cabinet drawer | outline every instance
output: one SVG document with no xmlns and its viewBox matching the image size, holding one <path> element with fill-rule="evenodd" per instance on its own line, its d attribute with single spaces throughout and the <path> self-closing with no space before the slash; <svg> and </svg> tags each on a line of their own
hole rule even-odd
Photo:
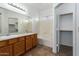
<svg viewBox="0 0 79 59">
<path fill-rule="evenodd" d="M 5 46 L 9 43 L 6 41 L 0 41 L 0 47 Z"/>
<path fill-rule="evenodd" d="M 21 37 L 20 36 L 19 41 L 25 41 L 25 37 Z"/>
<path fill-rule="evenodd" d="M 19 41 L 18 40 L 16 37 L 15 39 L 11 39 L 9 40 L 9 44 L 13 44 Z"/>
</svg>

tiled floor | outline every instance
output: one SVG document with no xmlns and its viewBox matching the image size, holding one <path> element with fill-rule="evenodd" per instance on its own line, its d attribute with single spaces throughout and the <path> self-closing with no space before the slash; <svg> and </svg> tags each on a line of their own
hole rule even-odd
<svg viewBox="0 0 79 59">
<path fill-rule="evenodd" d="M 60 51 L 60 53 L 56 54 L 53 53 L 51 48 L 44 46 L 40 45 L 34 48 L 28 52 L 23 55 L 26 56 L 68 56 L 72 55 L 71 51 L 72 52 L 70 47 L 67 47 L 61 46 L 66 49 Z"/>
</svg>

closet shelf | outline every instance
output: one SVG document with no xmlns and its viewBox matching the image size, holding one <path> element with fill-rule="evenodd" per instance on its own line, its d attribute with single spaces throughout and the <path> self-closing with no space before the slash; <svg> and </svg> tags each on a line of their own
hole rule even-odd
<svg viewBox="0 0 79 59">
<path fill-rule="evenodd" d="M 58 30 L 61 31 L 74 31 L 72 30 Z"/>
</svg>

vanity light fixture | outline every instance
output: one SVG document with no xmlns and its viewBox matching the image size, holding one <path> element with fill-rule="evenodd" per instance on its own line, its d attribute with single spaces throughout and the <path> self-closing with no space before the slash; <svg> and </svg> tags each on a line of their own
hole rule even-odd
<svg viewBox="0 0 79 59">
<path fill-rule="evenodd" d="M 25 12 L 26 11 L 22 8 L 13 3 L 8 3 L 8 5 L 12 6 L 20 10 Z"/>
</svg>

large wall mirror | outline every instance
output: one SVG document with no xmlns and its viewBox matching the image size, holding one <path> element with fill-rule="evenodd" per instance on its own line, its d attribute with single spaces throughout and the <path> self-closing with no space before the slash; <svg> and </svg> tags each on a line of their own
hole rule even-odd
<svg viewBox="0 0 79 59">
<path fill-rule="evenodd" d="M 27 33 L 32 32 L 32 23 L 31 19 L 33 18 L 26 17 L 26 16 L 19 13 L 14 12 L 3 8 L 0 8 L 0 13 L 1 11 L 0 16 L 0 36 L 5 35 L 7 35 L 12 34 L 10 35 L 15 34 Z"/>
</svg>

